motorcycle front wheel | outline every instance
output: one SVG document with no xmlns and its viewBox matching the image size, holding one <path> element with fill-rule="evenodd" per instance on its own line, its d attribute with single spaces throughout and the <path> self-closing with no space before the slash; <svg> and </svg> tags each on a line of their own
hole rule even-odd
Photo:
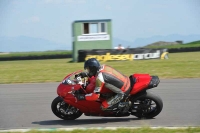
<svg viewBox="0 0 200 133">
<path fill-rule="evenodd" d="M 131 110 L 130 110 L 132 115 L 133 115 L 139 118 L 144 118 L 148 119 L 152 118 L 156 116 L 161 112 L 163 107 L 163 103 L 161 98 L 159 96 L 147 91 L 143 94 L 139 96 L 134 98 L 133 96 L 131 100 L 132 103 Z"/>
<path fill-rule="evenodd" d="M 65 102 L 64 102 L 62 98 L 58 96 L 59 97 L 57 97 L 52 101 L 51 108 L 53 113 L 58 117 L 64 120 L 74 120 L 78 118 L 82 115 L 82 112 L 78 109 L 70 105 Z"/>
</svg>

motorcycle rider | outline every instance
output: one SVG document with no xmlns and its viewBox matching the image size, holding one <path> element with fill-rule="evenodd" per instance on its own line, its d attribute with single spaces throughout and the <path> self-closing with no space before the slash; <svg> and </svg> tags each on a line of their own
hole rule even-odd
<svg viewBox="0 0 200 133">
<path fill-rule="evenodd" d="M 76 96 L 78 100 L 82 100 L 95 101 L 100 97 L 101 89 L 104 87 L 112 91 L 116 94 L 115 96 L 108 99 L 102 102 L 101 108 L 103 111 L 107 111 L 116 109 L 119 107 L 124 107 L 128 104 L 126 102 L 122 102 L 123 100 L 130 91 L 130 82 L 129 77 L 126 76 L 122 74 L 118 71 L 111 67 L 107 65 L 103 65 L 101 66 L 99 62 L 94 58 L 91 58 L 84 62 L 84 70 L 85 68 L 86 72 L 79 73 L 79 74 L 75 76 L 81 76 L 81 78 L 89 76 L 88 77 L 96 76 L 96 85 L 93 93 L 87 94 L 85 95 L 81 94 L 77 94 Z"/>
</svg>

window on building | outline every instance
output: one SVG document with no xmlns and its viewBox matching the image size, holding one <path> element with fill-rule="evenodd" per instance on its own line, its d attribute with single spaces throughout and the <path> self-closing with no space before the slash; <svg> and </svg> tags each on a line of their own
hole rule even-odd
<svg viewBox="0 0 200 133">
<path fill-rule="evenodd" d="M 98 22 L 100 23 L 83 23 L 83 34 L 95 34 L 106 33 L 106 23 L 102 22 Z"/>
<path fill-rule="evenodd" d="M 89 33 L 98 33 L 98 23 L 90 23 L 89 26 Z"/>
<path fill-rule="evenodd" d="M 84 34 L 89 34 L 89 23 L 85 23 L 83 24 L 84 26 L 83 25 L 84 30 Z"/>
<path fill-rule="evenodd" d="M 100 29 L 101 27 L 100 31 L 101 30 L 100 32 L 102 33 L 106 32 L 105 29 L 105 23 L 100 23 Z"/>
</svg>

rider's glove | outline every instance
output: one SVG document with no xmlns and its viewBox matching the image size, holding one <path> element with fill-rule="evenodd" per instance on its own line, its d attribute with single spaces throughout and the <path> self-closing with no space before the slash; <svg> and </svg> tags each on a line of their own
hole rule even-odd
<svg viewBox="0 0 200 133">
<path fill-rule="evenodd" d="M 75 96 L 77 99 L 78 100 L 85 100 L 85 94 L 75 94 Z"/>
<path fill-rule="evenodd" d="M 87 73 L 86 72 L 82 72 L 80 73 L 75 75 L 75 78 L 79 76 L 82 78 L 87 77 Z"/>
</svg>

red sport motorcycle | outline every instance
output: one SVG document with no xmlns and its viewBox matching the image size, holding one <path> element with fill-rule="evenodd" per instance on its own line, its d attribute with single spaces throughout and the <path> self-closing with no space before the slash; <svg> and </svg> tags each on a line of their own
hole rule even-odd
<svg viewBox="0 0 200 133">
<path fill-rule="evenodd" d="M 58 117 L 65 120 L 74 120 L 80 117 L 84 112 L 84 115 L 89 116 L 113 117 L 120 117 L 132 115 L 141 118 L 152 118 L 158 115 L 161 111 L 163 107 L 163 103 L 161 98 L 159 96 L 149 92 L 147 90 L 152 88 L 157 87 L 160 81 L 158 76 L 151 76 L 148 74 L 134 74 L 129 77 L 131 84 L 131 90 L 128 96 L 126 97 L 125 102 L 129 102 L 128 106 L 117 108 L 113 110 L 107 111 L 102 111 L 100 107 L 102 102 L 106 99 L 115 95 L 112 91 L 104 87 L 101 92 L 99 99 L 96 101 L 90 101 L 82 100 L 78 101 L 76 98 L 76 94 L 87 94 L 92 93 L 95 87 L 95 77 L 87 78 L 83 78 L 75 76 L 82 71 L 76 71 L 66 76 L 63 80 L 58 86 L 57 91 L 58 96 L 52 101 L 51 108 L 53 113 Z"/>
</svg>

